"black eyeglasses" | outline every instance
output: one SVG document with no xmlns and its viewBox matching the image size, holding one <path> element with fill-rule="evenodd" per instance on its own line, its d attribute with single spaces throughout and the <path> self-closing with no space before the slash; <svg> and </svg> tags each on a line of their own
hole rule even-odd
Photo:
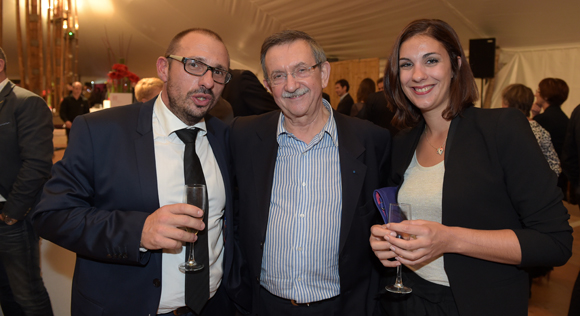
<svg viewBox="0 0 580 316">
<path fill-rule="evenodd" d="M 165 58 L 170 58 L 180 62 L 184 64 L 184 70 L 188 73 L 195 76 L 203 76 L 208 70 L 211 71 L 213 80 L 217 83 L 222 84 L 227 84 L 230 80 L 232 76 L 228 71 L 223 69 L 210 66 L 203 62 L 194 59 L 173 55 L 169 55 Z"/>
</svg>

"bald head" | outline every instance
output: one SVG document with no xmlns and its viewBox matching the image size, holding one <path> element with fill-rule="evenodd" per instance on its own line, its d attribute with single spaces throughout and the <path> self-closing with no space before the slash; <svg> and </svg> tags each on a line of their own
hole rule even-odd
<svg viewBox="0 0 580 316">
<path fill-rule="evenodd" d="M 145 102 L 151 100 L 161 92 L 164 84 L 162 80 L 158 78 L 143 78 L 136 84 L 135 89 L 135 97 L 138 102 Z"/>
<path fill-rule="evenodd" d="M 82 83 L 77 81 L 72 84 L 72 94 L 75 99 L 78 99 L 81 95 L 82 91 L 82 87 L 83 87 Z"/>
</svg>

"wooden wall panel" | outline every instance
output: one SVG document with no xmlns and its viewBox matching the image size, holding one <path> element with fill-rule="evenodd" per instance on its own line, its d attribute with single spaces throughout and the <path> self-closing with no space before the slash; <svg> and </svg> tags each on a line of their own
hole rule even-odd
<svg viewBox="0 0 580 316">
<path fill-rule="evenodd" d="M 371 78 L 376 82 L 379 77 L 379 58 L 371 58 L 367 59 L 348 60 L 330 63 L 331 67 L 330 79 L 327 87 L 323 91 L 330 95 L 331 103 L 335 110 L 338 105 L 339 99 L 335 92 L 335 82 L 341 79 L 345 79 L 349 82 L 350 88 L 349 93 L 356 102 L 356 92 L 361 81 L 365 78 Z"/>
</svg>

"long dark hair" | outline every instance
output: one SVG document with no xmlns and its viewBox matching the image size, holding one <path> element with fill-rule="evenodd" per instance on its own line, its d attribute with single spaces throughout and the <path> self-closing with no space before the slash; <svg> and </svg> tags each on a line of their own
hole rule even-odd
<svg viewBox="0 0 580 316">
<path fill-rule="evenodd" d="M 461 114 L 464 109 L 471 106 L 479 97 L 474 78 L 457 35 L 451 26 L 445 22 L 437 19 L 423 19 L 413 21 L 402 30 L 395 43 L 385 69 L 384 82 L 384 90 L 391 109 L 397 111 L 392 122 L 394 126 L 402 128 L 415 126 L 421 117 L 421 112 L 406 96 L 402 90 L 399 75 L 399 55 L 401 45 L 407 40 L 416 35 L 423 35 L 431 37 L 441 43 L 449 55 L 452 69 L 452 77 L 449 92 L 450 100 L 448 108 L 443 111 L 442 115 L 445 119 L 450 120 Z M 460 66 L 457 56 L 462 60 Z"/>
</svg>

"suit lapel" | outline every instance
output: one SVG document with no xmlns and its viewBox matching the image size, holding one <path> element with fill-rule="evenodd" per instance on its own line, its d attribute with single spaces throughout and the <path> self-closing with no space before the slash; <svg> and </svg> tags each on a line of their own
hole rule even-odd
<svg viewBox="0 0 580 316">
<path fill-rule="evenodd" d="M 13 89 L 15 85 L 9 80 L 8 80 L 5 86 L 0 93 L 0 111 L 1 111 L 5 104 L 5 101 L 7 97 L 11 92 Z"/>
<path fill-rule="evenodd" d="M 135 150 L 142 196 L 142 200 L 146 208 L 153 211 L 159 208 L 159 204 L 157 183 L 155 157 L 154 140 L 153 136 L 152 123 L 153 106 L 155 99 L 144 104 L 140 109 L 136 132 L 139 136 L 134 141 Z"/>
<path fill-rule="evenodd" d="M 367 167 L 364 163 L 358 160 L 365 153 L 365 146 L 355 137 L 356 131 L 352 130 L 345 117 L 333 111 L 336 124 L 339 142 L 339 152 L 342 188 L 342 208 L 341 223 L 339 245 L 339 254 L 340 254 L 347 240 L 348 234 L 350 230 L 353 217 L 355 215 L 365 177 Z"/>
<path fill-rule="evenodd" d="M 277 115 L 273 115 L 269 116 L 263 125 L 258 128 L 252 146 L 249 150 L 256 152 L 254 156 L 252 167 L 255 180 L 256 187 L 254 191 L 256 193 L 255 197 L 258 207 L 256 219 L 259 223 L 258 227 L 262 227 L 261 236 L 261 240 L 265 240 L 268 219 L 274 174 L 278 147 L 278 143 L 276 137 L 276 130 L 280 112 L 276 111 Z"/>
</svg>

